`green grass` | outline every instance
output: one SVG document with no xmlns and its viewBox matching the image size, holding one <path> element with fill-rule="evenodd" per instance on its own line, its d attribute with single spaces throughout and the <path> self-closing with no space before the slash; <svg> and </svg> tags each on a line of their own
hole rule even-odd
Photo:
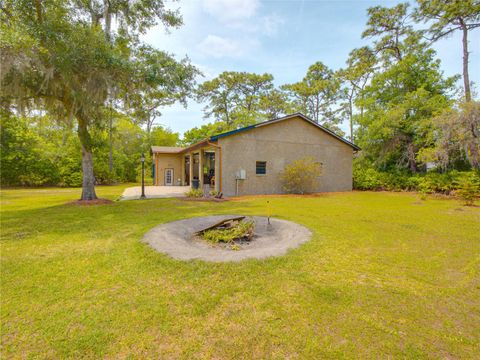
<svg viewBox="0 0 480 360">
<path fill-rule="evenodd" d="M 268 197 L 274 216 L 298 222 L 310 228 L 314 234 L 311 241 L 279 258 L 220 264 L 177 261 L 156 252 L 141 242 L 142 234 L 161 223 L 193 216 L 220 214 L 266 215 L 267 198 L 257 197 L 219 203 L 178 201 L 174 199 L 116 202 L 110 205 L 83 207 L 64 204 L 79 197 L 79 189 L 41 189 L 36 190 L 5 190 L 1 192 L 1 332 L 2 358 L 160 358 L 273 359 L 296 358 L 413 358 L 478 358 L 480 349 L 480 207 L 462 207 L 456 200 L 431 199 L 421 203 L 414 194 L 357 192 L 324 195 L 317 197 Z M 123 187 L 103 187 L 98 189 L 99 196 L 116 199 Z"/>
</svg>

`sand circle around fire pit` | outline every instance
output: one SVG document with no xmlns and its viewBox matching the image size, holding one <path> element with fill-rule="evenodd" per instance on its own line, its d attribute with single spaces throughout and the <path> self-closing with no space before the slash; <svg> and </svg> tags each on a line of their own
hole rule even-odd
<svg viewBox="0 0 480 360">
<path fill-rule="evenodd" d="M 217 215 L 215 216 L 197 217 L 166 223 L 153 228 L 144 235 L 143 241 L 159 252 L 164 253 L 176 259 L 185 260 L 198 259 L 213 262 L 232 262 L 252 258 L 258 259 L 284 255 L 289 250 L 297 247 L 311 238 L 312 234 L 310 230 L 305 227 L 294 222 L 274 218 L 270 218 L 270 225 L 268 225 L 267 218 L 258 216 L 245 217 L 245 221 L 251 220 L 255 221 L 255 234 L 253 239 L 250 243 L 242 245 L 240 250 L 234 250 L 221 246 L 214 246 L 197 238 L 194 233 L 225 219 L 231 218 L 240 215 Z"/>
</svg>

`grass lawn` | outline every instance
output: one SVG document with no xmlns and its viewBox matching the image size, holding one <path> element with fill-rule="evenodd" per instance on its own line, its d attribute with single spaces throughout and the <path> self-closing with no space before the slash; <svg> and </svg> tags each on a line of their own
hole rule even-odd
<svg viewBox="0 0 480 360">
<path fill-rule="evenodd" d="M 413 194 L 360 192 L 331 194 L 314 197 L 269 197 L 274 216 L 298 222 L 310 228 L 314 234 L 311 241 L 279 258 L 219 264 L 176 261 L 151 249 L 140 241 L 145 232 L 158 224 L 187 217 L 225 213 L 266 215 L 266 198 L 254 197 L 219 203 L 192 202 L 169 199 L 117 202 L 113 204 L 87 207 L 64 204 L 78 198 L 80 189 L 40 189 L 36 190 L 5 190 L 1 192 L 1 332 L 2 358 L 185 358 L 247 359 L 284 358 L 438 358 L 461 359 L 478 358 L 480 351 L 480 207 L 462 207 L 456 200 L 432 199 L 422 202 Z M 114 199 L 121 194 L 123 187 L 103 187 L 98 189 L 99 196 Z"/>
</svg>

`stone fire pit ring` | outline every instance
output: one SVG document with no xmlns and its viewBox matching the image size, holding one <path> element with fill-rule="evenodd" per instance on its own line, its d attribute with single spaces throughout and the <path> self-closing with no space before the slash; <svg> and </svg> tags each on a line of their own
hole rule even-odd
<svg viewBox="0 0 480 360">
<path fill-rule="evenodd" d="M 155 227 L 144 235 L 143 241 L 159 252 L 164 253 L 175 259 L 184 260 L 190 260 L 197 259 L 212 262 L 234 262 L 252 258 L 260 259 L 285 255 L 289 250 L 297 247 L 311 238 L 312 234 L 310 230 L 305 227 L 294 222 L 274 218 L 270 218 L 270 225 L 268 225 L 267 217 L 256 216 L 246 217 L 245 221 L 251 220 L 255 221 L 255 236 L 249 244 L 242 245 L 240 250 L 233 250 L 219 246 L 213 246 L 194 236 L 194 233 L 225 219 L 231 218 L 240 215 L 214 215 L 216 216 L 197 217 L 166 223 Z"/>
</svg>

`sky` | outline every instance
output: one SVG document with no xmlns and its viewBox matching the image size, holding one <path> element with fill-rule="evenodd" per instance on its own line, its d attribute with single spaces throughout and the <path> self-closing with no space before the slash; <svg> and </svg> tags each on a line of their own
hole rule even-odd
<svg viewBox="0 0 480 360">
<path fill-rule="evenodd" d="M 193 64 L 198 67 L 204 76 L 198 79 L 199 83 L 211 79 L 224 71 L 243 71 L 257 73 L 271 73 L 274 77 L 274 83 L 278 86 L 299 81 L 303 78 L 309 66 L 320 60 L 334 70 L 344 67 L 350 50 L 369 44 L 370 40 L 361 38 L 367 19 L 367 9 L 372 6 L 379 5 L 391 7 L 401 1 L 332 0 L 328 1 L 318 0 L 191 0 L 175 1 L 165 0 L 166 7 L 179 10 L 183 18 L 184 25 L 177 29 L 172 29 L 168 32 L 161 26 L 153 27 L 142 40 L 157 48 L 173 54 L 179 59 L 188 56 Z M 182 134 L 187 130 L 214 120 L 204 118 L 202 110 L 205 104 L 199 104 L 192 100 L 186 109 L 179 104 L 161 109 L 162 115 L 155 123 L 167 127 Z M 440 40 L 433 46 L 441 63 L 441 67 L 447 77 L 462 73 L 462 51 L 461 34 L 458 32 L 449 38 Z M 470 33 L 470 81 L 480 84 L 480 27 Z M 341 127 L 347 129 L 346 123 Z"/>
</svg>

